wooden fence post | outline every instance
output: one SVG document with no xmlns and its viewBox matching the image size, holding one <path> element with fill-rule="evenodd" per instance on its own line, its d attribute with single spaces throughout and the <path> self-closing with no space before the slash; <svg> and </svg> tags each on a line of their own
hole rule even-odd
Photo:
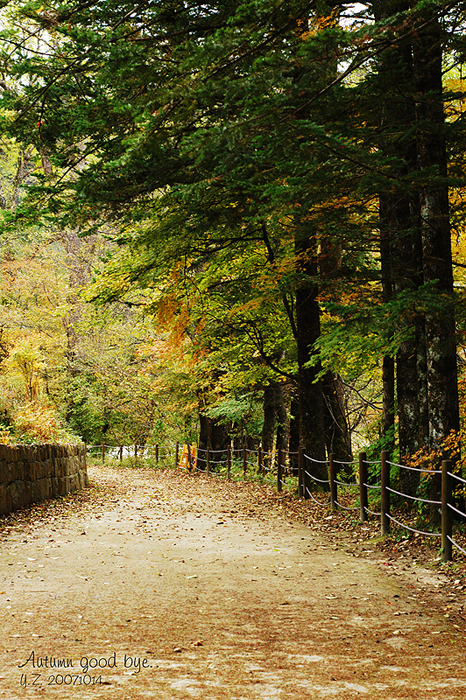
<svg viewBox="0 0 466 700">
<path fill-rule="evenodd" d="M 282 485 L 283 467 L 282 463 L 283 457 L 283 449 L 280 447 L 278 451 L 278 455 L 277 476 L 277 490 L 278 492 L 282 492 Z"/>
<path fill-rule="evenodd" d="M 368 490 L 366 485 L 368 477 L 367 463 L 366 461 L 367 457 L 365 452 L 361 452 L 359 455 L 359 481 L 360 503 L 360 514 L 361 522 L 366 522 L 368 519 L 368 514 L 367 510 L 368 506 Z"/>
<path fill-rule="evenodd" d="M 210 448 L 211 447 L 207 446 L 206 455 L 206 473 L 208 477 L 210 474 Z"/>
<path fill-rule="evenodd" d="M 262 474 L 262 450 L 260 445 L 258 448 L 258 468 L 257 472 L 258 474 Z"/>
<path fill-rule="evenodd" d="M 336 510 L 337 506 L 338 497 L 336 479 L 336 471 L 333 457 L 333 453 L 329 453 L 329 469 L 330 491 L 330 498 L 331 506 L 332 510 Z"/>
<path fill-rule="evenodd" d="M 190 472 L 192 467 L 191 464 L 191 447 L 189 442 L 188 440 L 187 447 L 187 471 Z"/>
<path fill-rule="evenodd" d="M 178 468 L 179 462 L 179 443 L 177 440 L 176 444 L 175 453 L 175 468 Z"/>
<path fill-rule="evenodd" d="M 231 444 L 228 444 L 227 449 L 227 477 L 229 481 L 231 478 Z"/>
<path fill-rule="evenodd" d="M 390 515 L 390 491 L 388 490 L 390 487 L 390 466 L 388 462 L 389 453 L 386 451 L 382 451 L 381 456 L 381 533 L 383 537 L 388 534 L 390 530 L 390 520 L 388 516 Z"/>
<path fill-rule="evenodd" d="M 104 464 L 105 460 L 105 444 L 103 444 L 101 445 L 102 453 L 102 464 Z"/>
<path fill-rule="evenodd" d="M 123 454 L 123 446 L 121 445 L 119 449 L 119 459 L 120 463 L 122 462 Z"/>
<path fill-rule="evenodd" d="M 247 449 L 245 445 L 243 445 L 243 478 L 246 478 L 247 472 Z"/>
<path fill-rule="evenodd" d="M 156 444 L 155 449 L 155 455 L 156 465 L 158 465 L 159 459 L 159 448 L 158 444 Z"/>
<path fill-rule="evenodd" d="M 449 506 L 452 502 L 453 484 L 453 479 L 447 472 L 451 472 L 452 464 L 451 460 L 442 460 L 442 513 L 441 517 L 442 523 L 442 548 L 441 557 L 443 562 L 452 561 L 452 544 L 451 539 L 453 532 L 453 512 Z"/>
</svg>

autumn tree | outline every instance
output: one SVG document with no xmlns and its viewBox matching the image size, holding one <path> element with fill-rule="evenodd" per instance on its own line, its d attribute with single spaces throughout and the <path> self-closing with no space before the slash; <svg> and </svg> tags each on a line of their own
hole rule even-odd
<svg viewBox="0 0 466 700">
<path fill-rule="evenodd" d="M 411 450 L 425 434 L 427 404 L 432 444 L 457 425 L 455 404 L 454 321 L 445 311 L 451 300 L 451 268 L 441 66 L 444 29 L 461 3 L 370 3 L 361 10 L 334 2 L 292 2 L 283 4 L 262 0 L 254 4 L 218 2 L 192 6 L 169 2 L 134 5 L 110 1 L 102 5 L 29 3 L 23 15 L 44 35 L 44 51 L 33 55 L 4 31 L 4 58 L 10 84 L 3 97 L 10 131 L 48 157 L 54 168 L 32 192 L 20 212 L 26 222 L 31 213 L 92 232 L 111 222 L 114 242 L 125 252 L 106 268 L 113 277 L 113 297 L 122 299 L 135 288 L 151 290 L 153 315 L 162 311 L 166 290 L 178 287 L 179 312 L 172 315 L 189 340 L 215 356 L 218 327 L 200 322 L 203 310 L 216 302 L 214 288 L 227 297 L 231 289 L 241 293 L 234 322 L 238 338 L 254 338 L 256 352 L 277 376 L 297 377 L 302 446 L 318 460 L 325 460 L 328 399 L 340 395 L 332 388 L 325 394 L 323 377 L 335 377 L 351 351 L 340 341 L 357 326 L 360 355 L 385 356 L 386 426 L 393 423 L 394 383 L 391 362 L 395 357 L 401 448 Z M 237 270 L 231 275 L 226 258 L 239 263 L 259 254 L 274 282 L 266 287 L 275 302 L 266 310 L 287 323 L 286 338 L 291 337 L 295 355 L 280 361 L 280 342 L 270 330 L 270 319 L 248 314 L 252 303 L 261 308 L 256 291 L 264 275 L 253 264 L 247 285 Z M 324 327 L 324 321 L 339 334 L 340 344 Z M 334 422 L 344 443 L 345 422 Z M 315 476 L 323 477 L 326 469 L 315 466 Z M 195 308 L 200 299 L 209 299 L 203 309 Z"/>
</svg>

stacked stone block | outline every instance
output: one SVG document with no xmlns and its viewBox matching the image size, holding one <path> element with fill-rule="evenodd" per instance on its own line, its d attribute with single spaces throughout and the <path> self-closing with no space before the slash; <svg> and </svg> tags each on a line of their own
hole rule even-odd
<svg viewBox="0 0 466 700">
<path fill-rule="evenodd" d="M 14 446 L 0 444 L 0 515 L 4 515 L 14 511 L 24 506 L 58 496 L 62 496 L 85 487 L 88 483 L 85 446 L 46 445 Z"/>
</svg>

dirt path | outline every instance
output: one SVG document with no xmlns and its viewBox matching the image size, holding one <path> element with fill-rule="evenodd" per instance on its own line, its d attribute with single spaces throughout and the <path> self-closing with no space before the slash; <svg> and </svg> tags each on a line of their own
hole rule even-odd
<svg viewBox="0 0 466 700">
<path fill-rule="evenodd" d="M 27 697 L 58 698 L 161 699 L 251 700 L 339 698 L 458 700 L 466 697 L 463 633 L 438 611 L 431 610 L 423 597 L 424 586 L 418 577 L 388 576 L 383 563 L 357 554 L 343 540 L 337 545 L 310 528 L 291 520 L 283 509 L 264 500 L 260 487 L 228 484 L 164 471 L 95 469 L 89 475 L 99 485 L 61 504 L 39 506 L 26 521 L 22 515 L 7 518 L 0 551 L 1 662 L 0 669 L 0 696 L 11 700 Z"/>
</svg>

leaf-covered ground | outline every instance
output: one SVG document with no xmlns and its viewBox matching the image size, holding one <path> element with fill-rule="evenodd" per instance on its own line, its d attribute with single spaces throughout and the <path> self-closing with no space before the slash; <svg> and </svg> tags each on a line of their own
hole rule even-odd
<svg viewBox="0 0 466 700">
<path fill-rule="evenodd" d="M 92 487 L 65 499 L 41 504 L 4 518 L 1 523 L 0 578 L 0 606 L 2 622 L 0 696 L 7 698 L 132 698 L 232 700 L 298 698 L 451 699 L 458 700 L 466 696 L 466 674 L 464 670 L 463 565 L 438 566 L 435 551 L 420 546 L 417 537 L 410 542 L 378 541 L 377 525 L 365 525 L 287 496 L 279 497 L 266 487 L 248 483 L 231 483 L 166 470 L 91 468 Z"/>
</svg>

